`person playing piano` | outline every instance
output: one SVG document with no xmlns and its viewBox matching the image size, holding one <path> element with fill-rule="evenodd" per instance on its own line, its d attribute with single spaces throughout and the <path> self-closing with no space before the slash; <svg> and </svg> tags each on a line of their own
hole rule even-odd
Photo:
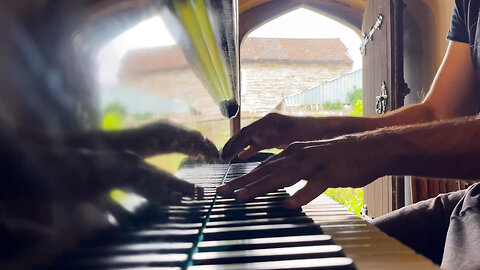
<svg viewBox="0 0 480 270">
<path fill-rule="evenodd" d="M 378 117 L 329 117 L 325 118 L 299 117 L 271 114 L 244 128 L 229 140 L 223 148 L 223 158 L 229 160 L 237 156 L 241 159 L 249 158 L 262 149 L 287 146 L 281 153 L 270 158 L 252 172 L 217 188 L 219 195 L 234 195 L 239 201 L 246 201 L 279 188 L 289 186 L 303 179 L 308 181 L 304 187 L 284 202 L 287 208 L 297 208 L 308 203 L 330 187 L 362 187 L 381 176 L 390 175 L 409 175 L 445 178 L 480 179 L 480 90 L 479 86 L 480 72 L 480 30 L 477 26 L 480 2 L 471 0 L 457 0 L 448 37 L 449 45 L 442 63 L 437 73 L 427 97 L 421 104 L 411 105 Z M 387 233 L 425 255 L 446 269 L 480 269 L 480 258 L 477 254 L 480 247 L 480 185 L 476 184 L 466 190 L 440 195 L 435 198 L 406 207 L 374 220 L 374 224 Z"/>
</svg>

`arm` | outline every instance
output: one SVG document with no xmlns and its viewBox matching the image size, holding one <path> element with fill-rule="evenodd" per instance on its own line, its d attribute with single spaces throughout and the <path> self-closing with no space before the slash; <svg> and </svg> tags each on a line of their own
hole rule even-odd
<svg viewBox="0 0 480 270">
<path fill-rule="evenodd" d="M 234 193 L 238 200 L 247 201 L 282 187 L 290 186 L 304 178 L 308 181 L 307 185 L 286 201 L 286 206 L 290 208 L 297 208 L 309 202 L 322 193 L 329 187 L 361 187 L 382 176 L 395 174 L 472 179 L 480 178 L 480 117 L 467 118 L 404 126 L 390 127 L 342 137 L 326 141 L 317 141 L 292 144 L 288 148 L 278 155 L 264 163 L 251 173 L 236 179 L 218 188 L 218 194 L 223 195 L 230 195 Z"/>
<path fill-rule="evenodd" d="M 435 78 L 428 96 L 422 104 L 408 106 L 379 117 L 329 117 L 325 118 L 305 117 L 295 117 L 272 114 L 246 127 L 232 138 L 224 147 L 223 158 L 230 159 L 240 151 L 239 157 L 247 158 L 260 150 L 289 144 L 295 141 L 302 141 L 332 138 L 341 135 L 373 130 L 378 128 L 429 122 L 436 120 L 471 115 L 477 112 L 478 94 L 475 88 L 477 82 L 470 57 L 470 50 L 468 44 L 451 41 L 442 64 Z M 242 151 L 245 146 L 250 146 L 250 150 Z"/>
</svg>

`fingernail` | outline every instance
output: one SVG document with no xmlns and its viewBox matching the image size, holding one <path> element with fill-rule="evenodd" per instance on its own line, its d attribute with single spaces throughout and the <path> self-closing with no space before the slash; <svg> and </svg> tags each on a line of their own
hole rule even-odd
<svg viewBox="0 0 480 270">
<path fill-rule="evenodd" d="M 246 156 L 247 150 L 243 150 L 239 152 L 237 156 L 238 156 L 239 159 L 244 159 L 247 155 Z"/>
<path fill-rule="evenodd" d="M 296 198 L 290 198 L 286 199 L 284 203 L 287 208 L 291 209 L 295 209 L 299 208 L 298 203 L 298 199 Z"/>
</svg>

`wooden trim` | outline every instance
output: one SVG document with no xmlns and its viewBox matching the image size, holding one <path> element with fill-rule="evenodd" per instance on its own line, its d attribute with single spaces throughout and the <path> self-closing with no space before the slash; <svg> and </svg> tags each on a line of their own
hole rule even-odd
<svg viewBox="0 0 480 270">
<path fill-rule="evenodd" d="M 272 0 L 256 5 L 252 6 L 248 9 L 244 9 L 239 15 L 239 37 L 240 41 L 254 29 L 271 20 L 296 7 L 307 6 L 333 16 L 335 19 L 340 20 L 356 28 L 357 31 L 361 29 L 364 8 L 360 7 L 338 1 L 328 0 L 330 1 L 320 0 L 300 0 L 296 1 Z"/>
<path fill-rule="evenodd" d="M 235 117 L 230 119 L 230 137 L 233 137 L 236 133 L 240 131 L 241 127 L 241 107 L 240 107 L 238 112 L 236 116 Z"/>
<path fill-rule="evenodd" d="M 472 181 L 449 179 L 437 179 L 418 177 L 412 177 L 412 203 L 414 203 L 431 198 L 435 197 L 440 194 L 445 193 L 456 191 L 468 188 L 471 185 L 478 181 Z"/>
<path fill-rule="evenodd" d="M 391 32 L 392 36 L 391 50 L 392 71 L 391 76 L 393 80 L 392 84 L 395 88 L 391 91 L 391 110 L 395 110 L 404 106 L 404 99 L 407 93 L 405 89 L 407 89 L 404 77 L 403 48 L 403 13 L 405 6 L 403 0 L 391 0 L 391 13 L 392 19 Z M 405 181 L 403 176 L 392 176 L 392 210 L 395 210 L 405 206 Z"/>
</svg>

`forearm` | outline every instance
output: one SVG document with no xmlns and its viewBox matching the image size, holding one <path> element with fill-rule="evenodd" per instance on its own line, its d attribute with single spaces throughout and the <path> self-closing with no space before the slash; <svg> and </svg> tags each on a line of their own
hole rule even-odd
<svg viewBox="0 0 480 270">
<path fill-rule="evenodd" d="M 313 117 L 297 118 L 299 123 L 300 130 L 305 132 L 300 132 L 301 138 L 296 140 L 313 140 L 331 138 L 347 134 L 369 131 L 381 128 L 397 126 L 408 125 L 423 123 L 434 121 L 435 117 L 430 108 L 427 104 L 417 104 L 415 105 L 408 106 L 381 116 L 359 117 L 346 117 L 342 116 L 336 117 L 323 117 L 319 118 Z"/>
<path fill-rule="evenodd" d="M 480 179 L 480 117 L 470 117 L 444 121 L 440 121 L 423 124 L 389 128 L 381 129 L 359 135 L 360 139 L 365 140 L 370 146 L 379 151 L 378 155 L 379 163 L 383 163 L 384 174 L 393 175 L 409 175 L 448 178 Z"/>
</svg>

